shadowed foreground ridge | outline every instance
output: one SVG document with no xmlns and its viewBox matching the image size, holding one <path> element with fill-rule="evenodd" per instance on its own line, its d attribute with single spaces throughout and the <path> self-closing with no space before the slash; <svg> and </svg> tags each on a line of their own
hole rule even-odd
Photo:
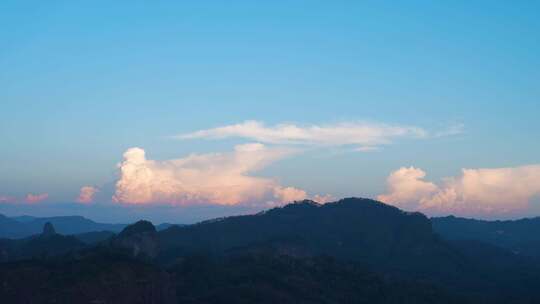
<svg viewBox="0 0 540 304">
<path fill-rule="evenodd" d="M 540 298 L 536 287 L 540 282 L 540 269 L 537 260 L 515 254 L 502 248 L 476 241 L 446 241 L 433 232 L 430 219 L 419 213 L 409 213 L 370 199 L 349 198 L 332 203 L 320 204 L 310 201 L 301 201 L 253 215 L 227 217 L 186 226 L 173 226 L 159 232 L 149 221 L 140 221 L 127 227 L 119 233 L 96 243 L 82 243 L 75 238 L 55 234 L 45 237 L 40 235 L 20 240 L 0 240 L 0 250 L 8 253 L 0 265 L 0 298 L 15 302 L 49 303 L 54 300 L 58 303 L 71 303 L 75 299 L 82 303 L 382 303 L 536 303 Z M 47 251 L 55 246 L 42 246 L 40 242 L 51 242 L 58 237 L 62 238 L 62 251 Z M 32 292 L 32 286 L 40 286 L 40 292 Z"/>
<path fill-rule="evenodd" d="M 272 246 L 286 250 L 294 246 L 309 255 L 331 255 L 336 257 L 373 263 L 393 264 L 395 258 L 408 259 L 412 264 L 414 259 L 430 252 L 442 250 L 444 246 L 433 233 L 429 219 L 419 213 L 408 213 L 373 200 L 352 198 L 322 205 L 309 201 L 298 202 L 250 216 L 237 216 L 184 227 L 172 227 L 159 234 L 161 244 L 165 250 L 182 251 L 191 253 L 198 252 L 211 252 L 215 254 L 222 254 L 232 251 L 254 250 L 259 246 Z"/>
</svg>

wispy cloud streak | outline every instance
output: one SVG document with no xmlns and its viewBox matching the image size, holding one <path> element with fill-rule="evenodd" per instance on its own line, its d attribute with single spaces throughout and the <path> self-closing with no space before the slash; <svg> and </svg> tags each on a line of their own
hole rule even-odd
<svg viewBox="0 0 540 304">
<path fill-rule="evenodd" d="M 348 145 L 354 145 L 358 146 L 360 150 L 373 150 L 375 146 L 391 143 L 395 138 L 424 138 L 428 136 L 428 132 L 422 128 L 411 126 L 404 126 L 372 123 L 360 122 L 346 122 L 334 124 L 322 125 L 312 125 L 302 126 L 294 124 L 280 124 L 273 126 L 267 126 L 263 123 L 258 121 L 246 121 L 241 123 L 203 130 L 177 136 L 175 137 L 181 139 L 193 139 L 197 138 L 214 139 L 219 139 L 235 137 L 248 139 L 270 144 L 297 145 L 337 146 Z"/>
</svg>

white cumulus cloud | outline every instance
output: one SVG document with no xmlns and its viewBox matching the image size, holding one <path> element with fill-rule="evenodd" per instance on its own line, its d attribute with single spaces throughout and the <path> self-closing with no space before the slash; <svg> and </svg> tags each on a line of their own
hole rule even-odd
<svg viewBox="0 0 540 304">
<path fill-rule="evenodd" d="M 273 179 L 254 176 L 250 175 L 275 161 L 291 155 L 296 150 L 281 148 L 271 148 L 259 143 L 253 143 L 236 146 L 233 152 L 225 153 L 192 154 L 183 158 L 162 161 L 148 159 L 143 148 L 130 148 L 124 154 L 124 159 L 119 165 L 120 175 L 113 198 L 114 202 L 140 204 L 161 203 L 182 205 L 205 204 L 233 205 L 242 204 L 258 204 L 271 205 L 307 198 L 307 192 L 291 187 L 282 186 Z"/>
<path fill-rule="evenodd" d="M 244 138 L 270 144 L 288 144 L 334 146 L 351 145 L 357 145 L 361 151 L 373 150 L 379 145 L 391 143 L 392 139 L 399 138 L 422 138 L 428 135 L 424 129 L 417 127 L 382 124 L 359 122 L 348 122 L 326 125 L 315 125 L 301 126 L 294 124 L 280 124 L 273 126 L 267 126 L 258 121 L 246 121 L 242 123 L 224 126 L 205 130 L 201 130 L 191 133 L 177 136 L 177 138 L 184 139 L 204 138 L 213 139 L 219 139 L 233 137 Z"/>
<path fill-rule="evenodd" d="M 412 167 L 407 168 L 403 167 L 391 173 L 387 180 L 388 190 L 388 194 L 381 195 L 377 196 L 379 200 L 387 203 L 391 203 L 408 210 L 415 210 L 421 208 L 420 204 L 427 197 L 431 196 L 438 191 L 438 186 L 430 182 L 424 181 L 426 174 L 423 170 Z"/>
<path fill-rule="evenodd" d="M 292 187 L 276 187 L 274 190 L 274 195 L 279 201 L 284 202 L 290 202 L 303 200 L 307 198 L 308 197 L 307 193 L 303 190 Z"/>
<path fill-rule="evenodd" d="M 424 180 L 426 173 L 420 169 L 412 167 L 404 167 L 390 174 L 387 180 L 388 188 L 388 193 L 379 195 L 378 199 L 384 202 L 395 205 L 406 210 L 416 210 L 430 213 L 441 214 L 450 213 L 458 215 L 502 215 L 524 210 L 529 207 L 529 202 L 534 198 L 540 196 L 540 165 L 529 165 L 517 167 L 484 169 L 463 169 L 461 176 L 445 178 L 440 185 Z"/>
</svg>

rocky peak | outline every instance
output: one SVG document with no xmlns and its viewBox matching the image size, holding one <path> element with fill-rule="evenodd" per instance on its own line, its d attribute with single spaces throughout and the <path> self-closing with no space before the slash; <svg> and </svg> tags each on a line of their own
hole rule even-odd
<svg viewBox="0 0 540 304">
<path fill-rule="evenodd" d="M 151 222 L 143 220 L 140 220 L 135 223 L 128 226 L 122 230 L 122 231 L 118 236 L 122 238 L 123 237 L 127 237 L 139 234 L 148 233 L 153 234 L 151 233 L 156 233 L 156 229 L 155 227 Z"/>
<path fill-rule="evenodd" d="M 113 240 L 113 244 L 118 247 L 130 250 L 133 257 L 144 256 L 152 258 L 157 255 L 159 246 L 158 245 L 157 233 L 154 225 L 148 221 L 142 220 L 128 226 Z"/>
<path fill-rule="evenodd" d="M 56 234 L 55 228 L 54 227 L 50 222 L 46 222 L 44 225 L 42 235 L 45 236 L 50 236 Z"/>
</svg>

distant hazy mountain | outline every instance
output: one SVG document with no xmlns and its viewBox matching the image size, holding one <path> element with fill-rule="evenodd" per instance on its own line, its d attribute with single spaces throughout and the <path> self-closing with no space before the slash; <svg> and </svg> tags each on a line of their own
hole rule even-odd
<svg viewBox="0 0 540 304">
<path fill-rule="evenodd" d="M 84 234 L 91 232 L 103 232 L 105 231 L 117 233 L 127 226 L 127 224 L 115 224 L 99 223 L 81 216 L 66 216 L 44 217 L 23 216 L 7 217 L 0 213 L 0 238 L 23 238 L 40 233 L 44 224 L 49 222 L 55 226 L 57 233 L 68 235 Z M 159 231 L 176 225 L 181 226 L 180 224 L 161 223 L 155 228 Z M 98 237 L 100 234 L 88 234 L 88 242 L 94 237 Z M 106 235 L 102 233 L 101 236 Z"/>
<path fill-rule="evenodd" d="M 31 231 L 31 228 L 25 224 L 14 219 L 5 216 L 0 213 L 0 238 L 19 238 L 28 236 L 34 234 L 38 233 L 40 230 L 35 231 Z"/>
<path fill-rule="evenodd" d="M 42 233 L 23 239 L 0 239 L 0 261 L 9 261 L 33 258 L 41 258 L 55 256 L 78 250 L 84 248 L 85 244 L 72 236 L 66 236 L 56 233 L 54 226 L 48 222 L 42 226 Z"/>
<path fill-rule="evenodd" d="M 490 221 L 462 218 L 451 216 L 446 217 L 431 218 L 434 231 L 443 237 L 450 240 L 475 240 L 502 247 L 508 249 L 517 254 L 533 256 L 540 256 L 540 218 L 500 221 Z"/>
<path fill-rule="evenodd" d="M 177 224 L 166 223 L 162 223 L 158 225 L 154 228 L 158 231 L 164 230 L 171 227 L 172 226 L 183 226 L 185 225 Z"/>
<path fill-rule="evenodd" d="M 40 233 L 45 223 L 49 222 L 55 227 L 57 232 L 61 234 L 79 234 L 88 232 L 103 231 L 119 232 L 127 225 L 123 224 L 112 224 L 98 223 L 81 216 L 67 216 L 45 217 L 43 218 L 27 216 L 22 216 L 10 218 L 2 215 L 0 215 L 0 238 L 23 238 Z"/>
<path fill-rule="evenodd" d="M 15 216 L 10 218 L 13 219 L 19 222 L 23 223 L 27 223 L 32 221 L 36 219 L 36 217 L 25 215 L 21 216 Z"/>
</svg>

